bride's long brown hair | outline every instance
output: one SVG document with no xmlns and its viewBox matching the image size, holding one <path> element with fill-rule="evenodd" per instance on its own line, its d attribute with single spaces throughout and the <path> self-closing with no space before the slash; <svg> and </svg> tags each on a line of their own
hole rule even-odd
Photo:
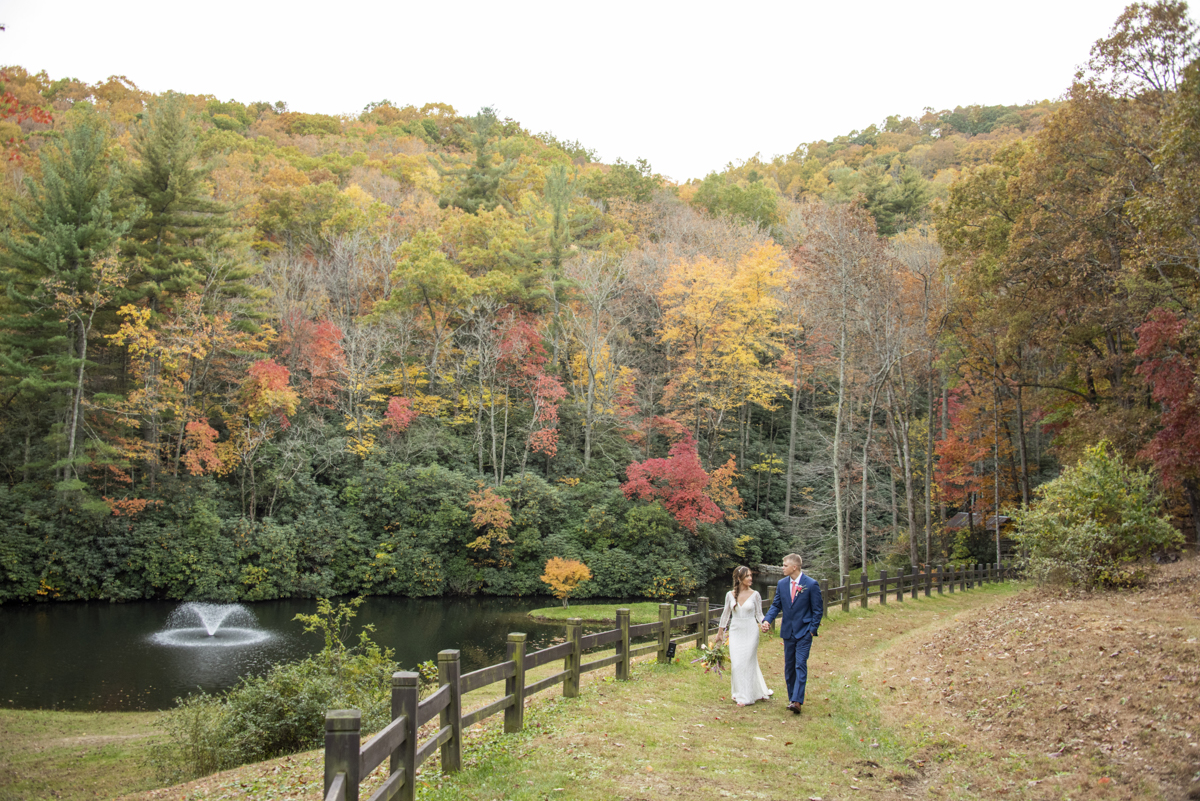
<svg viewBox="0 0 1200 801">
<path fill-rule="evenodd" d="M 732 590 L 734 597 L 735 603 L 740 593 L 739 589 L 741 581 L 744 577 L 752 572 L 749 567 L 743 565 L 735 568 L 732 575 L 732 579 L 733 583 Z"/>
</svg>

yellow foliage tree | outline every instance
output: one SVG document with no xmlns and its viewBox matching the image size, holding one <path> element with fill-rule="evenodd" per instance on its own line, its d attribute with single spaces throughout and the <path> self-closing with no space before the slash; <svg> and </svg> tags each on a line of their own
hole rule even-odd
<svg viewBox="0 0 1200 801">
<path fill-rule="evenodd" d="M 781 320 L 784 256 L 777 244 L 767 244 L 753 250 L 735 264 L 702 256 L 673 264 L 659 294 L 664 306 L 661 340 L 671 348 L 675 365 L 666 400 L 674 407 L 676 418 L 690 426 L 698 443 L 706 436 L 709 443 L 707 459 L 710 463 L 717 436 L 736 411 L 739 426 L 745 417 L 741 412 L 749 403 L 771 410 L 785 385 L 770 363 L 781 350 L 782 324 Z"/>
<path fill-rule="evenodd" d="M 589 568 L 581 562 L 557 557 L 553 557 L 546 562 L 544 574 L 539 579 L 550 587 L 554 595 L 562 601 L 564 608 L 569 607 L 568 599 L 578 588 L 582 584 L 592 578 L 592 574 Z"/>
</svg>

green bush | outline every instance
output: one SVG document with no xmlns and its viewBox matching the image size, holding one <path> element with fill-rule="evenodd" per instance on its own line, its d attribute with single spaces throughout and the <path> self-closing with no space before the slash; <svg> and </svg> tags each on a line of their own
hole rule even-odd
<svg viewBox="0 0 1200 801">
<path fill-rule="evenodd" d="M 371 626 L 364 627 L 356 646 L 347 646 L 345 641 L 360 598 L 336 606 L 320 598 L 316 615 L 296 615 L 308 631 L 320 631 L 326 640 L 322 652 L 300 661 L 276 665 L 265 676 L 246 678 L 224 695 L 196 694 L 181 700 L 177 708 L 161 715 L 157 724 L 165 735 L 152 749 L 150 760 L 161 781 L 175 783 L 245 764 L 319 747 L 323 741 L 325 712 L 330 709 L 349 708 L 361 710 L 363 732 L 377 731 L 390 722 L 390 675 L 397 669 L 390 650 L 380 649 L 370 638 Z"/>
<path fill-rule="evenodd" d="M 1123 582 L 1129 579 L 1128 565 L 1155 550 L 1180 545 L 1182 537 L 1159 512 L 1151 476 L 1125 465 L 1118 454 L 1112 453 L 1106 441 L 1087 450 L 1076 466 L 1066 468 L 1059 477 L 1037 488 L 1038 501 L 1027 509 L 1013 513 L 1019 543 L 1028 553 L 1030 574 L 1038 581 L 1091 588 Z"/>
</svg>

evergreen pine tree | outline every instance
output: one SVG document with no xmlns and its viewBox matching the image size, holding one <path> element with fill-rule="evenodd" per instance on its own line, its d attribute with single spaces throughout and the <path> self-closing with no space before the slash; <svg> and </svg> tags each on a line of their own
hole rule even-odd
<svg viewBox="0 0 1200 801">
<path fill-rule="evenodd" d="M 3 234 L 0 265 L 6 292 L 0 311 L 0 379 L 9 385 L 12 400 L 5 413 L 21 421 L 23 474 L 27 476 L 32 455 L 30 423 L 36 419 L 38 440 L 52 431 L 59 431 L 41 462 L 52 461 L 61 479 L 74 475 L 70 489 L 78 488 L 77 433 L 81 424 L 82 396 L 86 389 L 87 347 L 97 313 L 114 298 L 120 278 L 114 255 L 119 240 L 131 227 L 115 213 L 120 177 L 107 153 L 109 138 L 104 123 L 89 112 L 78 113 L 62 139 L 48 144 L 41 153 L 41 181 L 26 180 L 30 201 L 16 209 L 16 230 Z"/>
<path fill-rule="evenodd" d="M 220 257 L 230 244 L 228 234 L 231 224 L 227 207 L 207 197 L 203 170 L 195 165 L 197 150 L 195 130 L 183 96 L 171 93 L 161 97 L 134 133 L 134 150 L 140 162 L 130 174 L 129 187 L 133 196 L 143 204 L 143 214 L 135 222 L 129 238 L 129 251 L 138 257 L 138 271 L 131 283 L 130 298 L 148 298 L 156 311 L 168 296 L 206 289 L 216 282 L 229 294 L 245 294 L 246 269 L 232 267 Z"/>
<path fill-rule="evenodd" d="M 434 163 L 435 168 L 457 188 L 440 200 L 441 208 L 453 206 L 472 214 L 482 211 L 492 211 L 500 204 L 512 211 L 511 204 L 499 193 L 500 181 L 514 168 L 514 162 L 507 160 L 497 164 L 493 163 L 494 147 L 492 136 L 498 126 L 498 122 L 494 109 L 485 106 L 477 115 L 468 119 L 468 127 L 459 127 L 458 132 L 468 140 L 475 155 L 473 163 L 455 168 L 448 168 Z"/>
</svg>

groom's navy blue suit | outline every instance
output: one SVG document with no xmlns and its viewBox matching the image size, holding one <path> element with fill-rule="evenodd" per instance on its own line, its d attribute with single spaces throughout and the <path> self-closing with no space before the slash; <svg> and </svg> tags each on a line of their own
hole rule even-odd
<svg viewBox="0 0 1200 801">
<path fill-rule="evenodd" d="M 767 623 L 772 623 L 778 615 L 782 613 L 780 633 L 784 645 L 785 663 L 784 669 L 789 701 L 803 704 L 807 677 L 807 662 L 813 638 L 817 635 L 823 612 L 823 601 L 818 582 L 802 572 L 799 578 L 799 590 L 793 599 L 790 577 L 785 577 L 778 583 L 776 594 L 768 611 L 764 617 Z"/>
</svg>

